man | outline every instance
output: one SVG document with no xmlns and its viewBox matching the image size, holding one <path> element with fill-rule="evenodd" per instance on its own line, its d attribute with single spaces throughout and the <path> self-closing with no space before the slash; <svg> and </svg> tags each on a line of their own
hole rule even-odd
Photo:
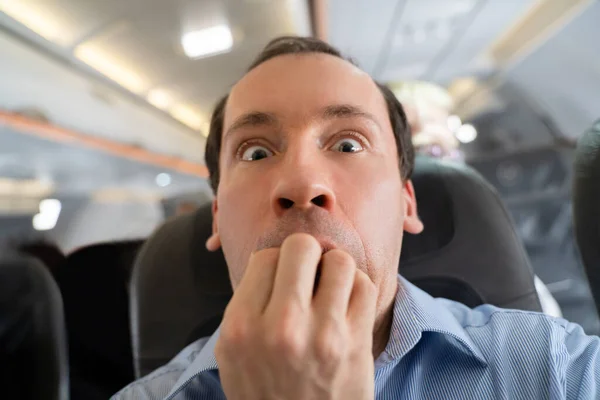
<svg viewBox="0 0 600 400">
<path fill-rule="evenodd" d="M 206 244 L 211 251 L 222 247 L 228 265 L 234 293 L 218 332 L 185 348 L 171 363 L 123 389 L 114 399 L 388 399 L 595 398 L 600 366 L 598 338 L 585 336 L 580 327 L 537 313 L 501 310 L 487 305 L 474 310 L 447 300 L 435 300 L 397 275 L 403 232 L 419 233 L 422 229 L 410 180 L 414 156 L 405 114 L 392 93 L 342 57 L 335 49 L 315 39 L 279 38 L 270 43 L 239 82 L 214 110 L 205 156 L 215 194 L 213 235 Z"/>
</svg>

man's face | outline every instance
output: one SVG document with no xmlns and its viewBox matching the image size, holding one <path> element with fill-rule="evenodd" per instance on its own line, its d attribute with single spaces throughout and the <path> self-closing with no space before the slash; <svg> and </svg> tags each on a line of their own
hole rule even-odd
<svg viewBox="0 0 600 400">
<path fill-rule="evenodd" d="M 260 65 L 247 74 L 231 91 L 225 112 L 220 162 L 220 183 L 213 207 L 215 232 L 219 235 L 234 289 L 240 281 L 252 252 L 270 247 L 278 247 L 289 234 L 296 232 L 308 233 L 319 239 L 324 251 L 338 247 L 353 256 L 359 268 L 366 272 L 378 288 L 380 298 L 394 291 L 403 230 L 416 233 L 421 230 L 411 183 L 401 181 L 398 155 L 385 100 L 376 85 L 369 76 L 344 60 L 324 54 L 281 55 Z"/>
</svg>

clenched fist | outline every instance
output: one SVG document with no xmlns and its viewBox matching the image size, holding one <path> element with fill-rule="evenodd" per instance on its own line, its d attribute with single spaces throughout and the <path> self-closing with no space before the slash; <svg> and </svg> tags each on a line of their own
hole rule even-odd
<svg viewBox="0 0 600 400">
<path fill-rule="evenodd" d="M 228 400 L 277 399 L 347 399 L 374 399 L 374 365 L 372 347 L 376 300 L 376 289 L 366 274 L 356 268 L 354 260 L 342 250 L 331 250 L 322 255 L 321 247 L 315 238 L 306 234 L 292 234 L 284 241 L 281 247 L 263 250 L 252 255 L 243 278 L 226 310 L 215 352 L 219 368 L 222 386 Z M 315 279 L 320 265 L 320 279 L 315 291 Z"/>
</svg>

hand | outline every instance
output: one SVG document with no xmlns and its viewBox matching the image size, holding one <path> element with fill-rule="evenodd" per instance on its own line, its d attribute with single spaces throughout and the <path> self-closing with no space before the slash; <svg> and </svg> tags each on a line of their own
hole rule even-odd
<svg viewBox="0 0 600 400">
<path fill-rule="evenodd" d="M 308 234 L 293 234 L 288 237 L 279 249 L 266 249 L 252 255 L 244 276 L 226 310 L 215 350 L 222 386 L 228 400 L 277 399 L 345 399 L 374 399 L 374 364 L 372 348 L 376 298 L 375 287 L 366 274 L 356 268 L 354 260 L 342 250 L 332 250 L 321 256 L 322 250 L 316 239 Z M 319 283 L 313 297 L 316 273 L 319 262 L 321 274 Z"/>
</svg>

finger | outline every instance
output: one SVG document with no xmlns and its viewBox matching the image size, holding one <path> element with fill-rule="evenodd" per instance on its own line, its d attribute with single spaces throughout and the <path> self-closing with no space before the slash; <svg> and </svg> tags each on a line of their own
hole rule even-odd
<svg viewBox="0 0 600 400">
<path fill-rule="evenodd" d="M 278 309 L 289 306 L 291 302 L 307 310 L 311 305 L 316 272 L 322 253 L 321 247 L 315 238 L 307 234 L 292 234 L 286 238 L 281 247 L 273 291 L 269 307 L 273 306 L 273 309 Z"/>
<path fill-rule="evenodd" d="M 262 313 L 266 307 L 268 303 L 272 293 L 280 250 L 279 248 L 269 248 L 257 252 L 251 255 L 248 265 L 230 303 L 237 304 L 256 315 Z"/>
<path fill-rule="evenodd" d="M 377 292 L 375 287 L 371 280 L 363 271 L 356 268 L 352 291 L 350 297 L 348 308 L 348 320 L 352 330 L 361 336 L 367 335 L 367 337 L 372 337 L 376 312 Z"/>
<path fill-rule="evenodd" d="M 335 249 L 324 254 L 321 259 L 321 264 L 320 271 L 321 275 L 313 302 L 313 307 L 317 313 L 325 317 L 345 318 L 347 314 L 348 306 L 353 287 L 356 270 L 356 265 L 354 259 L 347 253 L 341 250 Z"/>
</svg>

